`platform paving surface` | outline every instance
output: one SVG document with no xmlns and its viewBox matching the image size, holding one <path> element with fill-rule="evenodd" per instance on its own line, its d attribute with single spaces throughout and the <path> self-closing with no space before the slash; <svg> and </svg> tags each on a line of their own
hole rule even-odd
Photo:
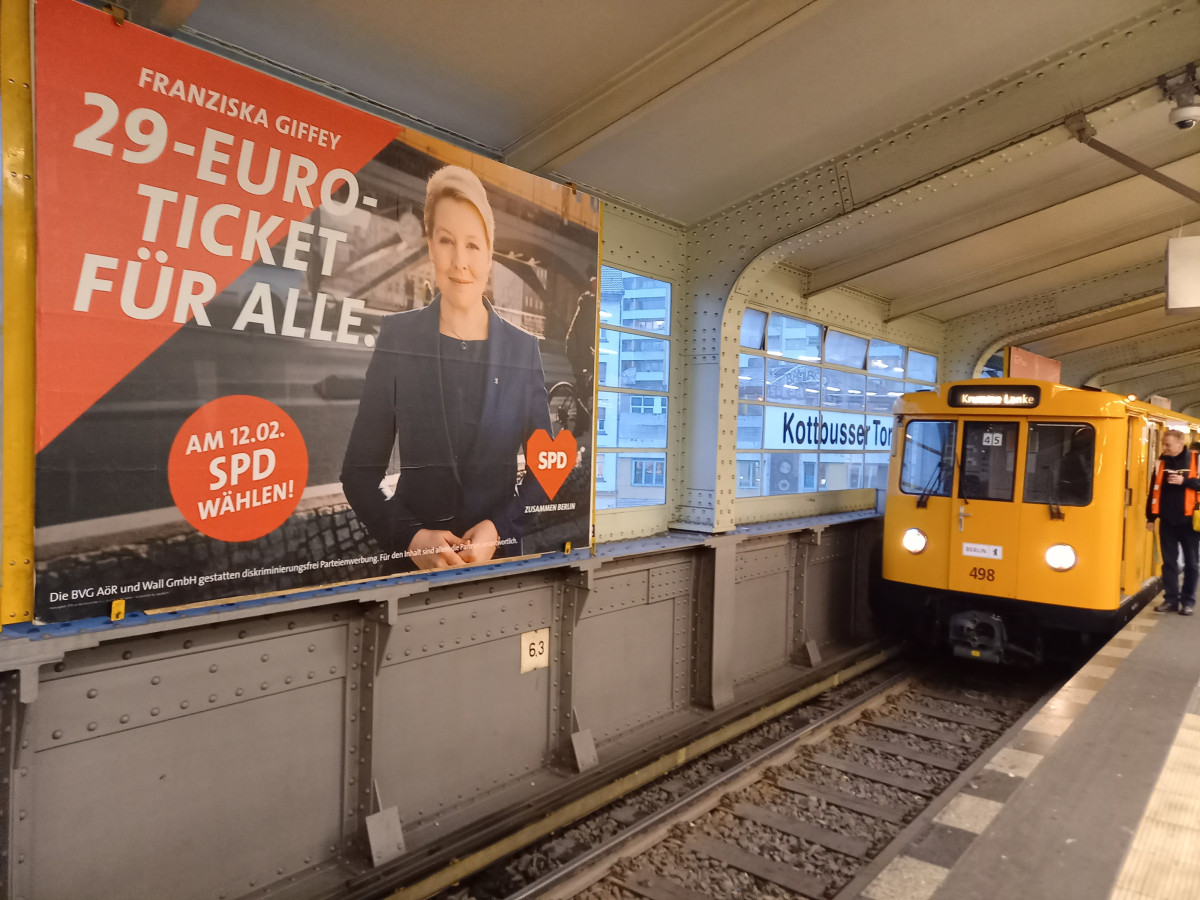
<svg viewBox="0 0 1200 900">
<path fill-rule="evenodd" d="M 1200 881 L 1183 870 L 1197 866 L 1182 858 L 1200 855 L 1200 830 L 1181 836 L 1163 828 L 1155 811 L 1181 796 L 1200 797 L 1200 715 L 1200 690 L 1192 697 L 1200 678 L 1200 618 L 1144 612 L 1132 625 L 1158 617 L 1155 627 L 1139 629 L 1136 641 L 1117 638 L 1089 664 L 1096 673 L 1111 669 L 1109 677 L 1095 679 L 1095 696 L 1059 697 L 1027 726 L 1053 742 L 1040 762 L 956 862 L 937 889 L 923 894 L 938 900 L 1033 900 L 1052 897 L 1058 900 L 1178 900 L 1200 896 Z"/>
</svg>

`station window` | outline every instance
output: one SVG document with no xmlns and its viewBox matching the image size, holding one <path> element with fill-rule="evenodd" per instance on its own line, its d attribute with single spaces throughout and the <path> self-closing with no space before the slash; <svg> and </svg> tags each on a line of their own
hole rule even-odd
<svg viewBox="0 0 1200 900">
<path fill-rule="evenodd" d="M 762 400 L 763 396 L 765 364 L 766 360 L 761 357 L 743 353 L 739 358 L 739 376 L 738 392 L 739 400 Z"/>
<path fill-rule="evenodd" d="M 767 380 L 766 400 L 773 402 L 801 405 L 819 405 L 822 385 L 821 369 L 815 366 L 792 362 L 780 359 L 768 358 L 766 362 Z"/>
<path fill-rule="evenodd" d="M 861 374 L 856 374 L 834 369 L 827 369 L 822 372 L 823 393 L 821 406 L 828 408 L 861 411 L 865 410 L 866 392 L 866 377 Z"/>
<path fill-rule="evenodd" d="M 868 376 L 866 380 L 866 394 L 865 401 L 867 413 L 876 413 L 891 414 L 896 400 L 907 390 L 912 391 L 919 389 L 917 385 L 906 388 L 905 383 L 897 380 Z"/>
<path fill-rule="evenodd" d="M 753 497 L 825 490 L 886 487 L 895 400 L 906 392 L 936 389 L 938 357 L 887 340 L 864 337 L 777 312 L 748 308 L 744 312 L 740 330 L 737 425 L 738 472 L 737 497 Z"/>
<path fill-rule="evenodd" d="M 766 338 L 766 351 L 772 355 L 807 361 L 818 361 L 821 357 L 821 326 L 781 314 L 773 314 L 769 317 Z"/>
<path fill-rule="evenodd" d="M 829 329 L 826 339 L 826 361 L 838 365 L 860 370 L 865 367 L 865 360 L 868 343 L 866 339 Z"/>
<path fill-rule="evenodd" d="M 744 312 L 741 330 L 741 346 L 757 350 L 763 349 L 765 331 L 768 315 L 765 311 L 749 308 Z"/>
<path fill-rule="evenodd" d="M 596 508 L 607 509 L 665 504 L 670 363 L 670 338 L 671 284 L 660 280 L 602 265 L 600 285 L 599 383 L 597 417 L 597 467 Z"/>
<path fill-rule="evenodd" d="M 769 496 L 795 493 L 813 490 L 816 484 L 818 468 L 818 454 L 807 453 L 772 453 L 766 455 L 765 465 L 766 479 L 763 493 Z"/>
<path fill-rule="evenodd" d="M 864 464 L 863 487 L 883 490 L 887 490 L 887 475 L 890 456 L 886 453 L 866 453 L 864 457 Z"/>
<path fill-rule="evenodd" d="M 756 454 L 738 454 L 737 461 L 737 496 L 758 496 L 761 492 L 761 456 Z"/>
<path fill-rule="evenodd" d="M 914 350 L 909 350 L 908 357 L 908 376 L 913 379 L 929 382 L 937 382 L 937 357 Z"/>
<path fill-rule="evenodd" d="M 764 409 L 762 405 L 743 403 L 738 405 L 737 430 L 737 447 L 742 448 L 761 448 L 763 444 L 763 429 Z"/>
</svg>

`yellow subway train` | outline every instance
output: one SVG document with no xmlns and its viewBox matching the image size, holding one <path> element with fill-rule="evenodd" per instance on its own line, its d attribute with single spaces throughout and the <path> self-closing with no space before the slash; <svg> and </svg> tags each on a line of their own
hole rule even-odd
<svg viewBox="0 0 1200 900">
<path fill-rule="evenodd" d="M 884 529 L 883 586 L 875 601 L 877 615 L 886 623 L 937 644 L 948 644 L 959 655 L 995 662 L 1036 661 L 1057 650 L 1108 635 L 1134 616 L 1160 589 L 1155 532 L 1146 529 L 1144 511 L 1162 436 L 1169 427 L 1184 431 L 1190 444 L 1200 430 L 1199 420 L 1112 393 L 1029 380 L 981 379 L 943 384 L 935 391 L 903 395 L 897 402 Z"/>
</svg>

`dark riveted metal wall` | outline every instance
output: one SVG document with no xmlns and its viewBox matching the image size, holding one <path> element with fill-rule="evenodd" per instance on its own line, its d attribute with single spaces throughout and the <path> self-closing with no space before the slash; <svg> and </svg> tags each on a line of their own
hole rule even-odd
<svg viewBox="0 0 1200 900">
<path fill-rule="evenodd" d="M 577 775 L 571 735 L 588 730 L 602 764 L 663 737 L 711 707 L 758 696 L 759 683 L 803 674 L 800 649 L 806 639 L 827 647 L 854 629 L 850 584 L 860 533 L 876 521 L 862 518 L 816 532 L 698 537 L 693 544 L 424 589 L 419 583 L 372 587 L 316 601 L 327 605 L 263 613 L 262 609 L 221 613 L 227 620 L 130 635 L 106 631 L 58 644 L 53 637 L 36 642 L 46 656 L 34 691 L 11 671 L 0 685 L 0 719 L 8 801 L 0 811 L 7 895 L 16 898 L 234 898 L 264 895 L 294 877 L 330 881 L 363 864 L 366 817 L 395 806 L 410 850 L 487 815 L 535 799 Z M 520 674 L 521 634 L 546 627 L 551 631 L 550 666 Z"/>
</svg>

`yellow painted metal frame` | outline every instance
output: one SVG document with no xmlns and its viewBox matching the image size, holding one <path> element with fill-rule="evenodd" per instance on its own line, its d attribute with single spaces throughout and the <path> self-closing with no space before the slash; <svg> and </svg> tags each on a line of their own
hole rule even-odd
<svg viewBox="0 0 1200 900">
<path fill-rule="evenodd" d="M 32 3 L 27 0 L 0 0 L 0 103 L 2 107 L 3 187 L 4 359 L 3 370 L 3 466 L 2 470 L 3 564 L 0 579 L 0 627 L 33 618 L 33 580 L 35 361 L 35 242 L 34 145 L 32 78 Z"/>
</svg>

